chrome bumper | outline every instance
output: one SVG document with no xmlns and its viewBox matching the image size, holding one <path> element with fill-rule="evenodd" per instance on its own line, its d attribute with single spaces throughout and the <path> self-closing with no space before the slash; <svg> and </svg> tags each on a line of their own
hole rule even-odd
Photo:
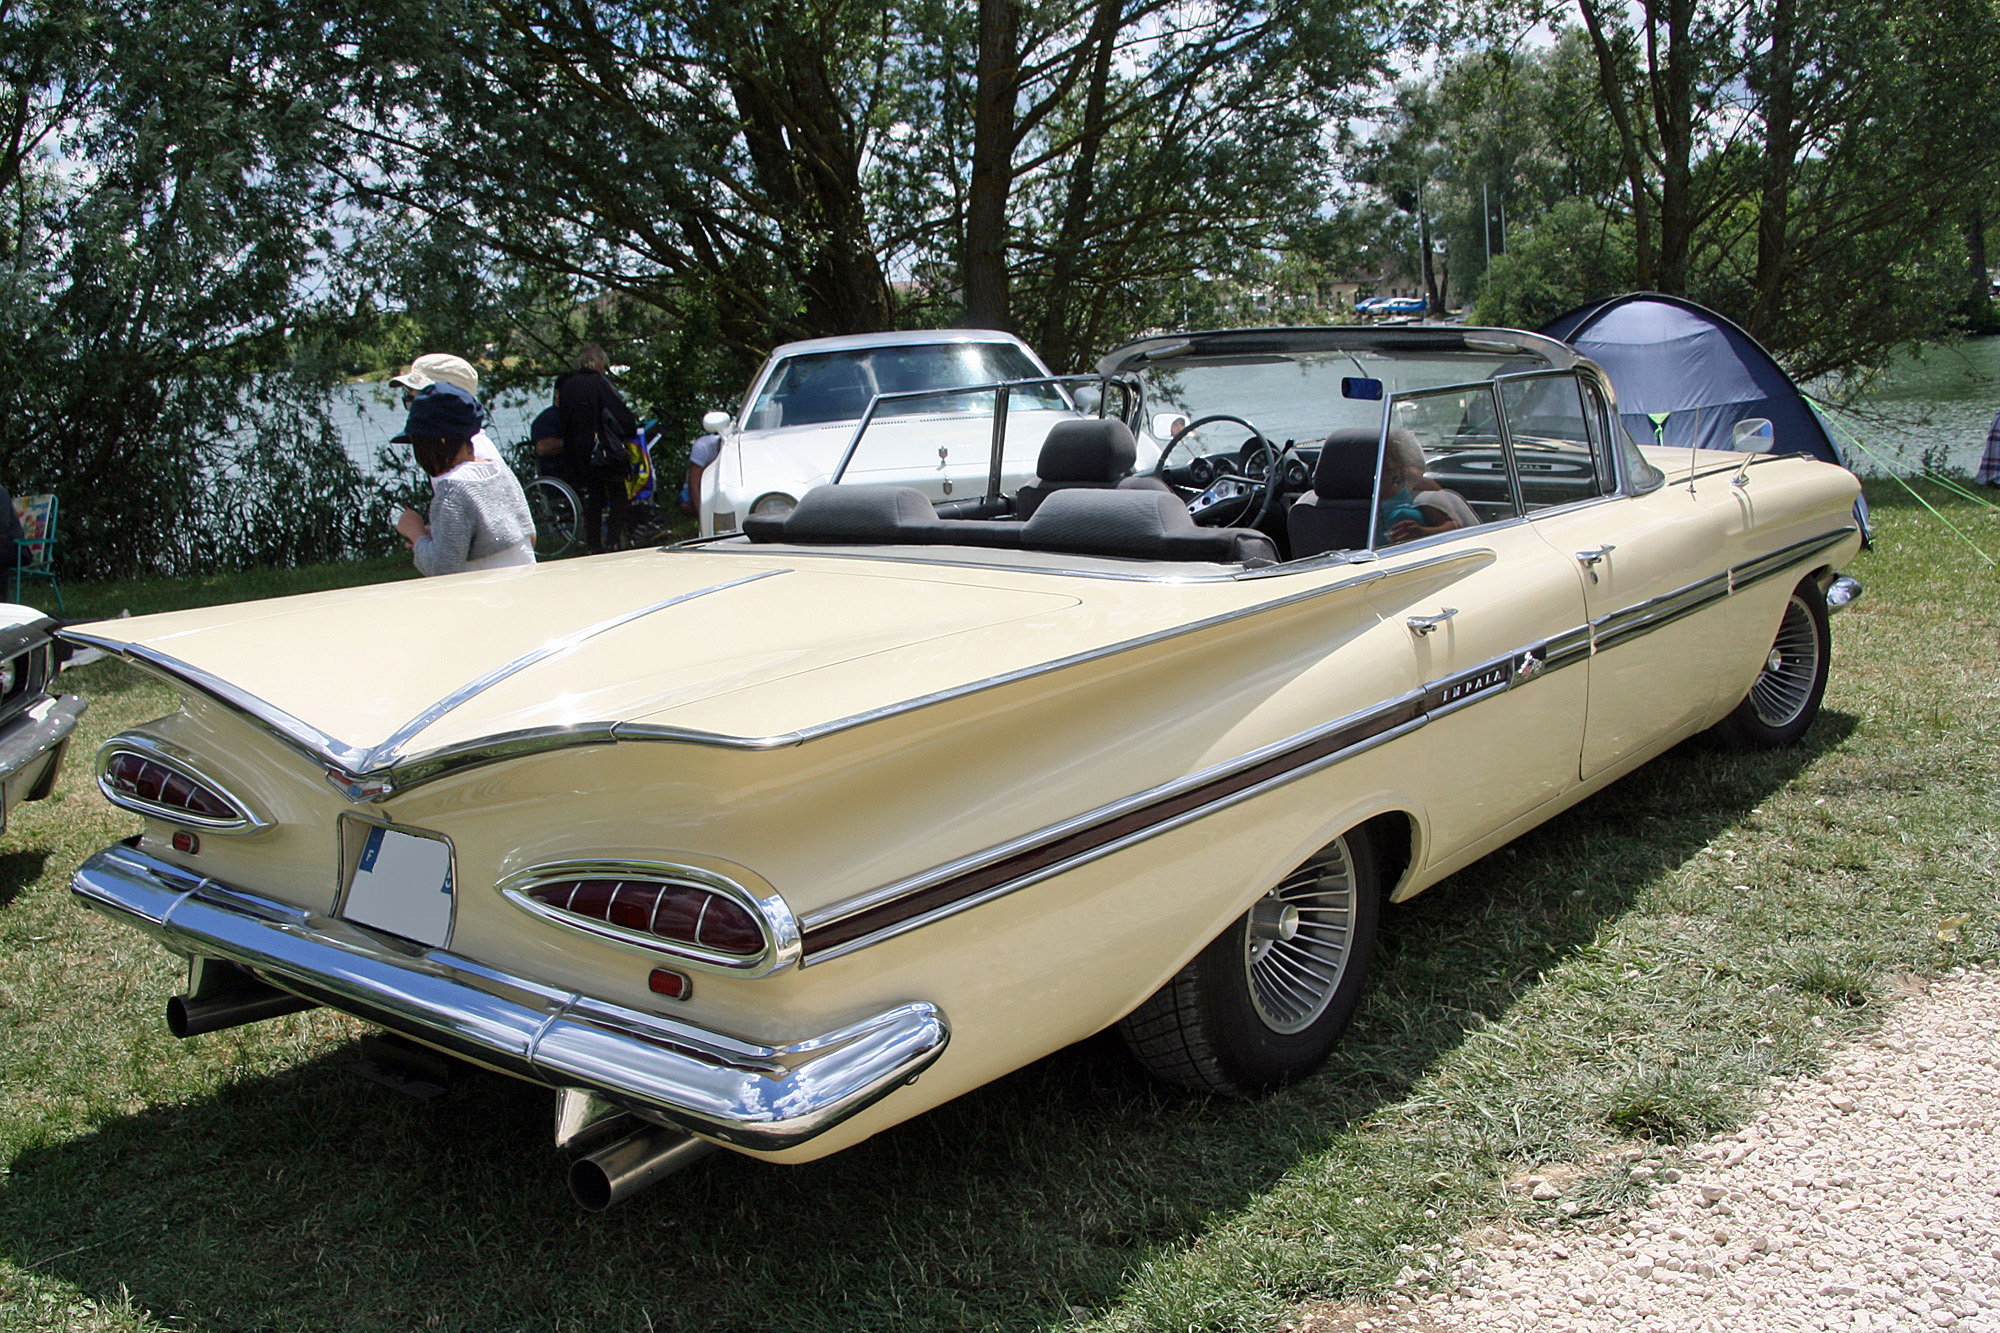
<svg viewBox="0 0 2000 1333">
<path fill-rule="evenodd" d="M 790 1046 L 763 1046 L 501 973 L 449 953 L 392 941 L 342 921 L 282 905 L 199 876 L 120 843 L 93 856 L 73 874 L 72 889 L 88 906 L 149 935 L 174 952 L 229 960 L 275 986 L 528 1081 L 584 1091 L 656 1121 L 742 1148 L 776 1150 L 808 1141 L 915 1078 L 940 1055 L 950 1035 L 943 1015 L 932 1005 L 913 1002 Z"/>
<path fill-rule="evenodd" d="M 35 800 L 46 794 L 58 773 L 69 738 L 88 703 L 75 695 L 43 699 L 6 724 L 5 730 L 0 732 L 0 789 L 4 789 L 5 807 L 10 807 L 22 799 Z M 29 794 L 23 798 L 19 793 L 25 789 Z M 47 762 L 37 765 L 47 755 Z"/>
</svg>

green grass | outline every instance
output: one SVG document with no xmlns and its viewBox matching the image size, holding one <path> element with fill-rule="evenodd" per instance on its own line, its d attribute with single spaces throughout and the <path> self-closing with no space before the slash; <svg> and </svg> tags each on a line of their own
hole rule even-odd
<svg viewBox="0 0 2000 1333">
<path fill-rule="evenodd" d="M 1879 546 L 1852 565 L 1869 593 L 1834 622 L 1835 670 L 1822 718 L 1798 750 L 1745 757 L 1685 746 L 1388 915 L 1378 975 L 1350 1038 L 1316 1079 L 1254 1104 L 1201 1101 L 1155 1088 L 1104 1038 L 1070 1049 L 827 1161 L 789 1170 L 720 1155 L 599 1217 L 577 1212 L 563 1187 L 546 1092 L 481 1075 L 422 1105 L 348 1075 L 360 1026 L 320 1012 L 176 1043 L 159 1016 L 182 976 L 166 954 L 70 903 L 65 880 L 78 860 L 131 827 L 92 794 L 76 761 L 52 801 L 11 812 L 0 873 L 0 1329 L 443 1330 L 893 1329 L 1265 1330 L 1300 1305 L 1381 1297 L 1404 1268 L 1438 1273 L 1463 1233 L 1491 1224 L 1577 1226 L 1643 1192 L 1629 1166 L 1749 1116 L 1770 1078 L 1814 1069 L 1915 978 L 1999 955 L 2000 578 L 1898 491 L 1876 489 Z M 162 690 L 109 661 L 77 670 L 71 685 L 91 698 L 79 760 L 105 735 L 167 707 Z M 76 590 L 94 615 L 251 588 L 225 580 L 188 588 Z M 2000 555 L 2000 511 L 1927 491 L 1964 531 Z M 1510 1185 L 1532 1170 L 1569 1182 L 1562 1200 L 1536 1204 Z"/>
</svg>

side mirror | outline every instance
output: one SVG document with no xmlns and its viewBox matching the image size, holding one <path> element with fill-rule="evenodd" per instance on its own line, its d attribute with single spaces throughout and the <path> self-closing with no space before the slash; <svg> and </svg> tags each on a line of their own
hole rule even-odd
<svg viewBox="0 0 2000 1333">
<path fill-rule="evenodd" d="M 1076 406 L 1082 412 L 1096 414 L 1100 412 L 1103 404 L 1104 396 L 1101 386 L 1096 384 L 1087 384 L 1074 388 L 1071 395 Z"/>
<path fill-rule="evenodd" d="M 1732 480 L 1735 486 L 1744 487 L 1748 486 L 1747 469 L 1757 455 L 1768 453 L 1776 445 L 1773 424 L 1766 418 L 1749 418 L 1737 422 L 1733 429 L 1732 448 L 1745 455 Z"/>
<path fill-rule="evenodd" d="M 721 434 L 728 430 L 733 423 L 734 419 L 730 413 L 719 411 L 712 411 L 705 414 L 701 423 L 705 433 L 714 434 Z"/>
<path fill-rule="evenodd" d="M 1775 445 L 1775 434 L 1772 421 L 1761 418 L 1749 418 L 1737 422 L 1734 426 L 1732 448 L 1736 451 L 1757 454 L 1769 452 Z"/>
</svg>

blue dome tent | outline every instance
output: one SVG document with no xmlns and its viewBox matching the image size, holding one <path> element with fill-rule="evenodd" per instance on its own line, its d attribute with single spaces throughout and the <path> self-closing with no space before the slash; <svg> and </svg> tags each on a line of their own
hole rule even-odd
<svg viewBox="0 0 2000 1333">
<path fill-rule="evenodd" d="M 1756 340 L 1726 317 L 1688 301 L 1659 293 L 1637 292 L 1574 310 L 1549 322 L 1539 332 L 1570 344 L 1605 370 L 1613 382 L 1622 418 L 1636 439 L 1685 448 L 1732 449 L 1734 424 L 1743 419 L 1764 418 L 1772 422 L 1776 453 L 1805 453 L 1846 467 L 1840 449 L 1791 378 Z M 1855 508 L 1865 539 L 1867 535 L 1865 498 Z"/>
</svg>

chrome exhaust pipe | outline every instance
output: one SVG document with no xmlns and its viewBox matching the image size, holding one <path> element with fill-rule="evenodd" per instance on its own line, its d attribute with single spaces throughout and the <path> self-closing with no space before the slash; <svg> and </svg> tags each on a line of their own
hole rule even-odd
<svg viewBox="0 0 2000 1333">
<path fill-rule="evenodd" d="M 268 985 L 242 969 L 210 959 L 191 959 L 189 992 L 169 998 L 166 1017 L 170 1032 L 179 1039 L 239 1026 L 317 1007 L 318 1003 Z"/>
<path fill-rule="evenodd" d="M 597 1213 L 715 1151 L 718 1145 L 678 1130 L 650 1126 L 621 1139 L 598 1152 L 573 1162 L 569 1172 L 569 1184 L 575 1201 L 585 1209 Z"/>
</svg>

